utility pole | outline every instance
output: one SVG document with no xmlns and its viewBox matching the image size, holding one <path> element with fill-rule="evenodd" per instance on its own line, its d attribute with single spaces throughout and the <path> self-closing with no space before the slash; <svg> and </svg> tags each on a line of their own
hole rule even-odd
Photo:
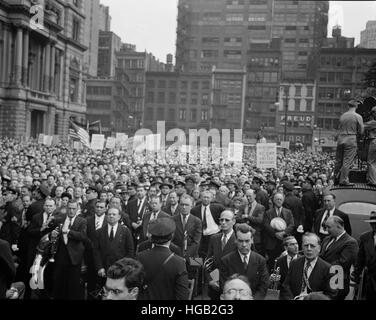
<svg viewBox="0 0 376 320">
<path fill-rule="evenodd" d="M 288 96 L 287 91 L 288 93 L 288 87 L 284 85 L 283 90 L 285 97 L 285 113 L 284 118 L 285 116 L 284 127 L 284 140 L 286 143 L 287 139 L 287 120 L 288 102 Z M 284 148 L 284 155 L 286 155 L 286 148 Z M 283 102 L 283 99 L 282 100 Z"/>
</svg>

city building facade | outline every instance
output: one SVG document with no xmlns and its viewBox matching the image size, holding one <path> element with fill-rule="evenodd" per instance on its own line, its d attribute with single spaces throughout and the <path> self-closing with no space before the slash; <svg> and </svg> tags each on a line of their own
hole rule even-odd
<svg viewBox="0 0 376 320">
<path fill-rule="evenodd" d="M 360 47 L 365 48 L 376 48 L 376 20 L 371 20 L 373 21 L 367 21 L 365 30 L 361 31 L 360 40 Z"/>
<path fill-rule="evenodd" d="M 67 0 L 63 1 L 50 0 L 40 3 L 39 20 L 32 13 L 32 6 L 39 5 L 34 1 L 22 0 L 5 1 L 0 1 L 0 135 L 15 137 L 37 137 L 40 133 L 52 135 L 63 135 L 67 137 L 69 118 L 73 117 L 78 123 L 86 123 L 85 87 L 83 77 L 84 55 L 87 48 L 83 43 L 85 16 L 82 1 Z"/>
<path fill-rule="evenodd" d="M 247 63 L 247 51 L 251 49 L 254 44 L 269 42 L 274 38 L 281 38 L 282 66 L 282 78 L 287 79 L 306 79 L 315 67 L 318 51 L 327 35 L 327 29 L 329 5 L 328 1 L 302 1 L 248 0 L 179 0 L 178 9 L 176 51 L 176 69 L 186 72 L 210 72 L 214 64 L 218 68 L 242 69 Z"/>
</svg>

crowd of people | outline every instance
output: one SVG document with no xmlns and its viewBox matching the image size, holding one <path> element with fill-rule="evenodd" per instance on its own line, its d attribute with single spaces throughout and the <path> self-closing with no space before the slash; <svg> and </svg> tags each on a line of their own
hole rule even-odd
<svg viewBox="0 0 376 320">
<path fill-rule="evenodd" d="M 359 244 L 351 235 L 351 224 L 348 215 L 336 209 L 335 196 L 329 192 L 334 183 L 335 158 L 333 154 L 297 152 L 278 153 L 277 169 L 263 170 L 257 168 L 254 150 L 245 150 L 244 161 L 237 165 L 222 161 L 199 163 L 188 163 L 176 160 L 163 162 L 151 159 L 142 164 L 129 153 L 111 150 L 95 151 L 87 149 L 76 150 L 64 144 L 49 147 L 30 141 L 2 138 L 0 142 L 0 170 L 2 190 L 0 200 L 0 298 L 17 299 L 137 299 L 145 300 L 226 299 L 265 300 L 272 285 L 280 290 L 280 299 L 344 299 L 349 292 L 350 278 L 358 283 L 363 269 L 368 266 L 369 280 L 365 290 L 368 299 L 376 299 L 376 252 L 369 252 L 368 241 L 373 241 L 376 224 L 376 213 L 372 213 L 369 221 L 374 230 L 361 237 Z M 331 265 L 339 265 L 343 268 L 344 286 L 338 289 L 330 287 Z M 354 273 L 349 272 L 354 264 Z"/>
</svg>

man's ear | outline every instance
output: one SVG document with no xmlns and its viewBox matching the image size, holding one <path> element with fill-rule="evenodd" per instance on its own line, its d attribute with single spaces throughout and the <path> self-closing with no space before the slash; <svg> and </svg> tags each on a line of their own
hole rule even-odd
<svg viewBox="0 0 376 320">
<path fill-rule="evenodd" d="M 131 295 L 136 299 L 137 299 L 139 292 L 139 288 L 137 287 L 133 288 L 132 289 L 130 292 Z"/>
</svg>

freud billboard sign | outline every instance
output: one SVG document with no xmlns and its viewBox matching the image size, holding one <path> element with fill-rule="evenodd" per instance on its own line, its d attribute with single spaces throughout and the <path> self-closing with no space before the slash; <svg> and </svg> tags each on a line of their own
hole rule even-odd
<svg viewBox="0 0 376 320">
<path fill-rule="evenodd" d="M 304 127 L 311 126 L 314 120 L 314 117 L 311 115 L 287 115 L 287 125 L 288 125 L 292 124 L 290 125 L 294 127 L 300 126 L 298 127 Z M 284 126 L 285 124 L 285 115 L 280 115 L 280 120 L 279 122 L 281 126 Z"/>
</svg>

